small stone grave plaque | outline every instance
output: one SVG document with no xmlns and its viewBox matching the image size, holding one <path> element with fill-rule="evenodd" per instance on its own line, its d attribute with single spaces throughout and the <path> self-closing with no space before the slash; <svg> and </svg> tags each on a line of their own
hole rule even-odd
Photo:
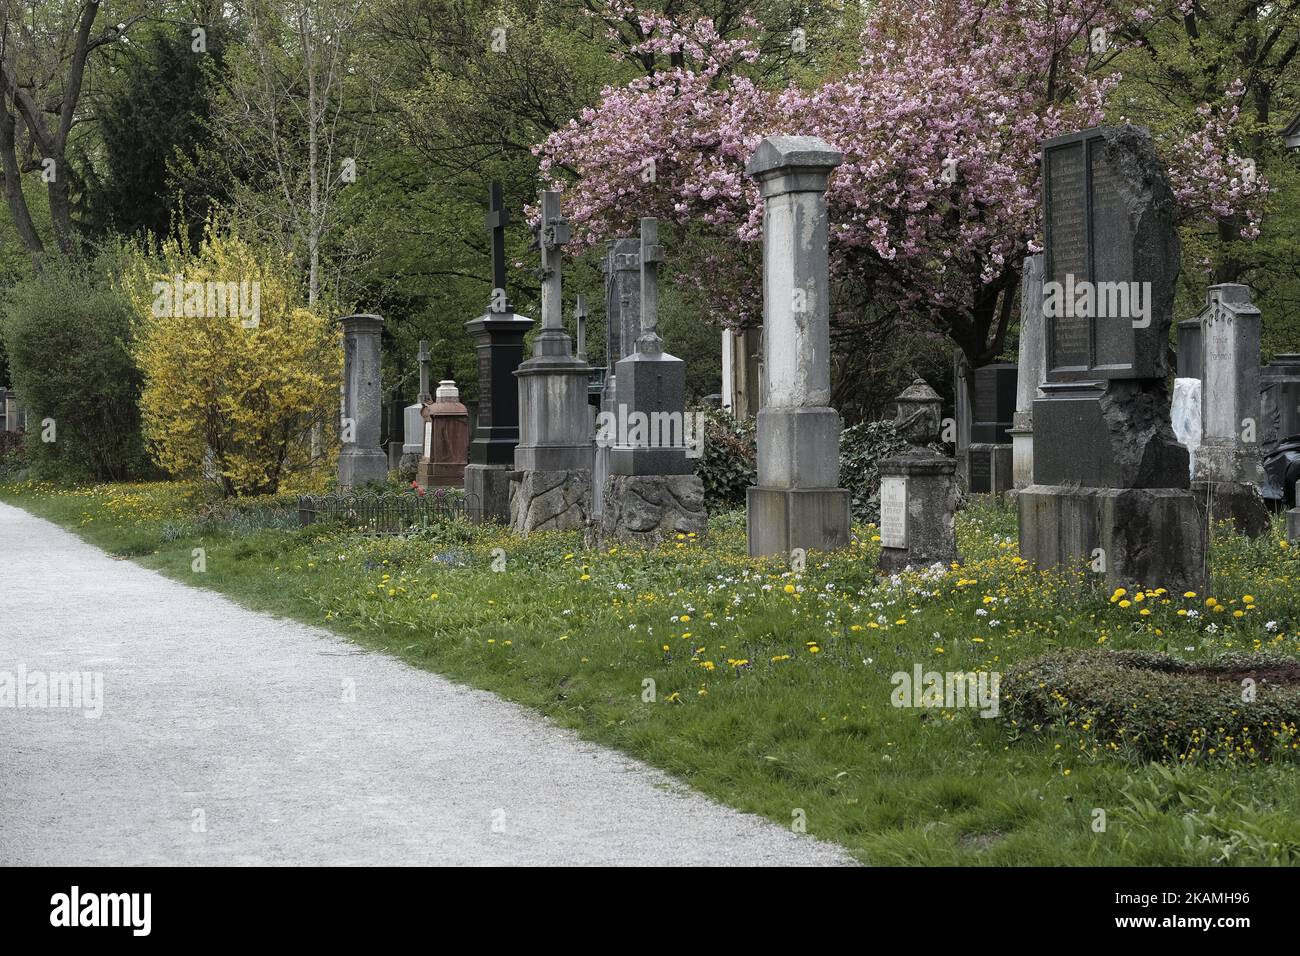
<svg viewBox="0 0 1300 956">
<path fill-rule="evenodd" d="M 908 481 L 906 477 L 886 476 L 881 479 L 880 506 L 880 534 L 882 547 L 904 549 L 908 548 L 908 524 L 907 519 Z"/>
</svg>

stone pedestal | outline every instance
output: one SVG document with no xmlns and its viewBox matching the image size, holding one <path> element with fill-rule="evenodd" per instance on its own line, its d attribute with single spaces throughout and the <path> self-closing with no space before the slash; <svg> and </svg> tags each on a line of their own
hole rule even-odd
<svg viewBox="0 0 1300 956">
<path fill-rule="evenodd" d="M 942 456 L 917 457 L 899 456 L 880 463 L 881 489 L 881 550 L 878 566 L 881 573 L 895 573 L 908 568 L 924 568 L 938 563 L 946 566 L 961 560 L 956 547 L 955 516 L 957 500 L 956 461 Z"/>
<path fill-rule="evenodd" d="M 1020 527 L 1020 554 L 1037 569 L 1075 570 L 1105 583 L 1107 588 L 1165 587 L 1176 594 L 1189 589 L 1203 594 L 1206 583 L 1206 528 L 1191 491 L 1168 488 L 1098 488 L 1032 485 L 1016 495 Z"/>
<path fill-rule="evenodd" d="M 1300 544 L 1300 505 L 1291 509 L 1286 512 L 1286 532 L 1287 540 L 1293 544 Z M 1298 498 L 1300 498 L 1300 490 L 1297 491 Z"/>
<path fill-rule="evenodd" d="M 704 504 L 704 489 L 702 479 L 693 474 L 669 475 L 611 475 L 607 480 L 601 524 L 602 538 L 649 546 L 680 533 L 702 535 L 706 532 L 708 516 Z"/>
<path fill-rule="evenodd" d="M 388 457 L 380 445 L 382 399 L 380 382 L 382 317 L 375 315 L 353 315 L 342 319 L 344 338 L 344 420 L 340 429 L 344 438 L 351 436 L 351 441 L 344 441 L 338 464 L 338 485 L 343 488 L 352 488 L 372 481 L 379 482 L 386 480 L 388 472 Z"/>
<path fill-rule="evenodd" d="M 1205 520 L 1212 522 L 1230 522 L 1238 532 L 1253 537 L 1258 537 L 1268 532 L 1271 523 L 1270 514 L 1257 486 L 1249 482 L 1229 482 L 1193 481 L 1190 487 Z"/>
<path fill-rule="evenodd" d="M 763 199 L 764 314 L 762 403 L 757 420 L 757 486 L 747 492 L 748 551 L 751 556 L 788 555 L 795 549 L 831 550 L 848 546 L 850 522 L 850 493 L 838 487 L 840 418 L 830 405 L 828 227 L 824 193 L 830 173 L 843 160 L 841 155 L 817 138 L 774 136 L 762 141 L 747 165 L 747 173 L 758 181 Z"/>
<path fill-rule="evenodd" d="M 1033 483 L 1033 432 L 1032 427 L 1014 427 L 1008 432 L 1012 439 L 1012 457 L 1011 474 L 1013 487 L 1018 490 Z"/>
<path fill-rule="evenodd" d="M 592 494 L 591 482 L 592 474 L 589 469 L 549 471 L 533 470 L 511 472 L 509 485 L 511 528 L 516 534 L 525 535 L 533 532 L 583 529 L 587 525 Z"/>
</svg>

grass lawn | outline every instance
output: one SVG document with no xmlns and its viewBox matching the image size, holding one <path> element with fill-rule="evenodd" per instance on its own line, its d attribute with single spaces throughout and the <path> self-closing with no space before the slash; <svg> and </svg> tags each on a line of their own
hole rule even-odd
<svg viewBox="0 0 1300 956">
<path fill-rule="evenodd" d="M 1143 865 L 1300 863 L 1300 763 L 1293 750 L 1269 764 L 1231 747 L 1148 763 L 1103 748 L 1068 726 L 1023 727 L 970 709 L 893 707 L 894 672 L 999 670 L 1053 648 L 1102 646 L 1166 651 L 1194 661 L 1232 650 L 1300 655 L 1300 551 L 1285 546 L 1280 527 L 1256 542 L 1223 533 L 1215 539 L 1211 594 L 1167 594 L 1153 581 L 1143 593 L 1116 597 L 1073 576 L 1036 574 L 1017 558 L 1015 514 L 1004 506 L 976 505 L 958 516 L 962 567 L 877 583 L 871 528 L 861 528 L 851 551 L 810 558 L 803 572 L 745 557 L 743 515 L 718 515 L 706 540 L 672 541 L 651 552 L 585 549 L 577 534 L 546 534 L 518 540 L 501 529 L 452 523 L 399 538 L 371 539 L 324 526 L 299 529 L 293 516 L 203 508 L 194 489 L 181 484 L 58 486 L 29 482 L 0 485 L 0 498 L 74 530 L 92 543 L 190 584 L 220 591 L 247 605 L 332 629 L 364 645 L 523 703 L 588 737 L 659 766 L 721 801 L 843 844 L 865 863 Z M 193 570 L 201 547 L 207 570 Z"/>
</svg>

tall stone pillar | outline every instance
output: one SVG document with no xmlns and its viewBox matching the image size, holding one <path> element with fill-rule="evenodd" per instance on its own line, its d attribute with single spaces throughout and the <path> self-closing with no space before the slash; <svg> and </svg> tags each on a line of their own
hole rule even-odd
<svg viewBox="0 0 1300 956">
<path fill-rule="evenodd" d="M 1041 385 L 1044 379 L 1046 356 L 1042 310 L 1043 298 L 1043 255 L 1039 253 L 1024 258 L 1021 287 L 1021 312 L 1017 378 L 1016 404 L 1011 435 L 1013 447 L 1012 456 L 1013 485 L 1018 490 L 1033 484 L 1033 402 L 1042 396 Z"/>
<path fill-rule="evenodd" d="M 1209 287 L 1206 308 L 1200 316 L 1202 389 L 1201 414 L 1201 439 L 1194 462 L 1192 488 L 1207 515 L 1216 520 L 1230 520 L 1243 533 L 1256 537 L 1269 531 L 1269 513 L 1258 489 L 1263 480 L 1260 440 L 1261 425 L 1260 364 L 1261 318 L 1246 285 L 1222 284 Z"/>
<path fill-rule="evenodd" d="M 381 338 L 383 323 L 381 316 L 362 314 L 342 318 L 345 357 L 344 372 L 344 418 L 341 428 L 343 443 L 338 465 L 338 484 L 344 488 L 351 488 L 372 481 L 385 481 L 388 471 L 388 457 L 380 446 L 382 408 L 381 377 Z"/>
<path fill-rule="evenodd" d="M 757 425 L 757 485 L 747 492 L 748 546 L 750 556 L 787 555 L 794 549 L 832 550 L 849 545 L 850 493 L 838 486 L 841 421 L 838 412 L 830 406 L 828 219 L 824 194 L 832 170 L 842 162 L 841 154 L 816 137 L 772 136 L 761 141 L 745 170 L 758 181 L 764 201 L 764 371 Z"/>
</svg>

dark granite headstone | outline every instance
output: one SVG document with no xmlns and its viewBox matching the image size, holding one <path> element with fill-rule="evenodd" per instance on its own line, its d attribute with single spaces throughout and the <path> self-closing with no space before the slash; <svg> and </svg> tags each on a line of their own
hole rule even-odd
<svg viewBox="0 0 1300 956">
<path fill-rule="evenodd" d="M 1259 437 L 1262 450 L 1265 454 L 1270 453 L 1279 441 L 1300 435 L 1300 353 L 1277 354 L 1272 362 L 1261 368 L 1260 374 L 1262 418 Z"/>
<path fill-rule="evenodd" d="M 1044 298 L 1048 344 L 1048 382 L 1162 378 L 1166 372 L 1166 345 L 1180 250 L 1176 227 L 1176 204 L 1163 172 L 1153 177 L 1146 174 L 1157 162 L 1147 133 L 1132 127 L 1100 128 L 1047 140 L 1043 145 L 1043 184 L 1046 249 Z M 1053 283 L 1059 290 L 1059 299 L 1053 300 Z"/>
<path fill-rule="evenodd" d="M 1015 410 L 1017 383 L 1017 366 L 1013 363 L 994 363 L 977 368 L 975 372 L 973 420 L 970 441 L 997 444 L 1010 444 L 1011 439 L 1007 432 L 1012 427 Z"/>
<path fill-rule="evenodd" d="M 1202 374 L 1201 351 L 1202 336 L 1200 318 L 1179 321 L 1177 328 L 1177 377 L 1200 379 Z"/>
<path fill-rule="evenodd" d="M 1045 237 L 1044 319 L 1047 333 L 1047 375 L 1033 409 L 1034 436 L 1033 481 L 1017 495 L 1021 554 L 1037 568 L 1093 569 L 1109 584 L 1202 588 L 1206 578 L 1205 529 L 1189 486 L 1188 451 L 1175 439 L 1170 422 L 1167 351 L 1180 255 L 1176 199 L 1146 130 L 1128 126 L 1089 130 L 1045 141 L 1042 158 Z"/>
</svg>

